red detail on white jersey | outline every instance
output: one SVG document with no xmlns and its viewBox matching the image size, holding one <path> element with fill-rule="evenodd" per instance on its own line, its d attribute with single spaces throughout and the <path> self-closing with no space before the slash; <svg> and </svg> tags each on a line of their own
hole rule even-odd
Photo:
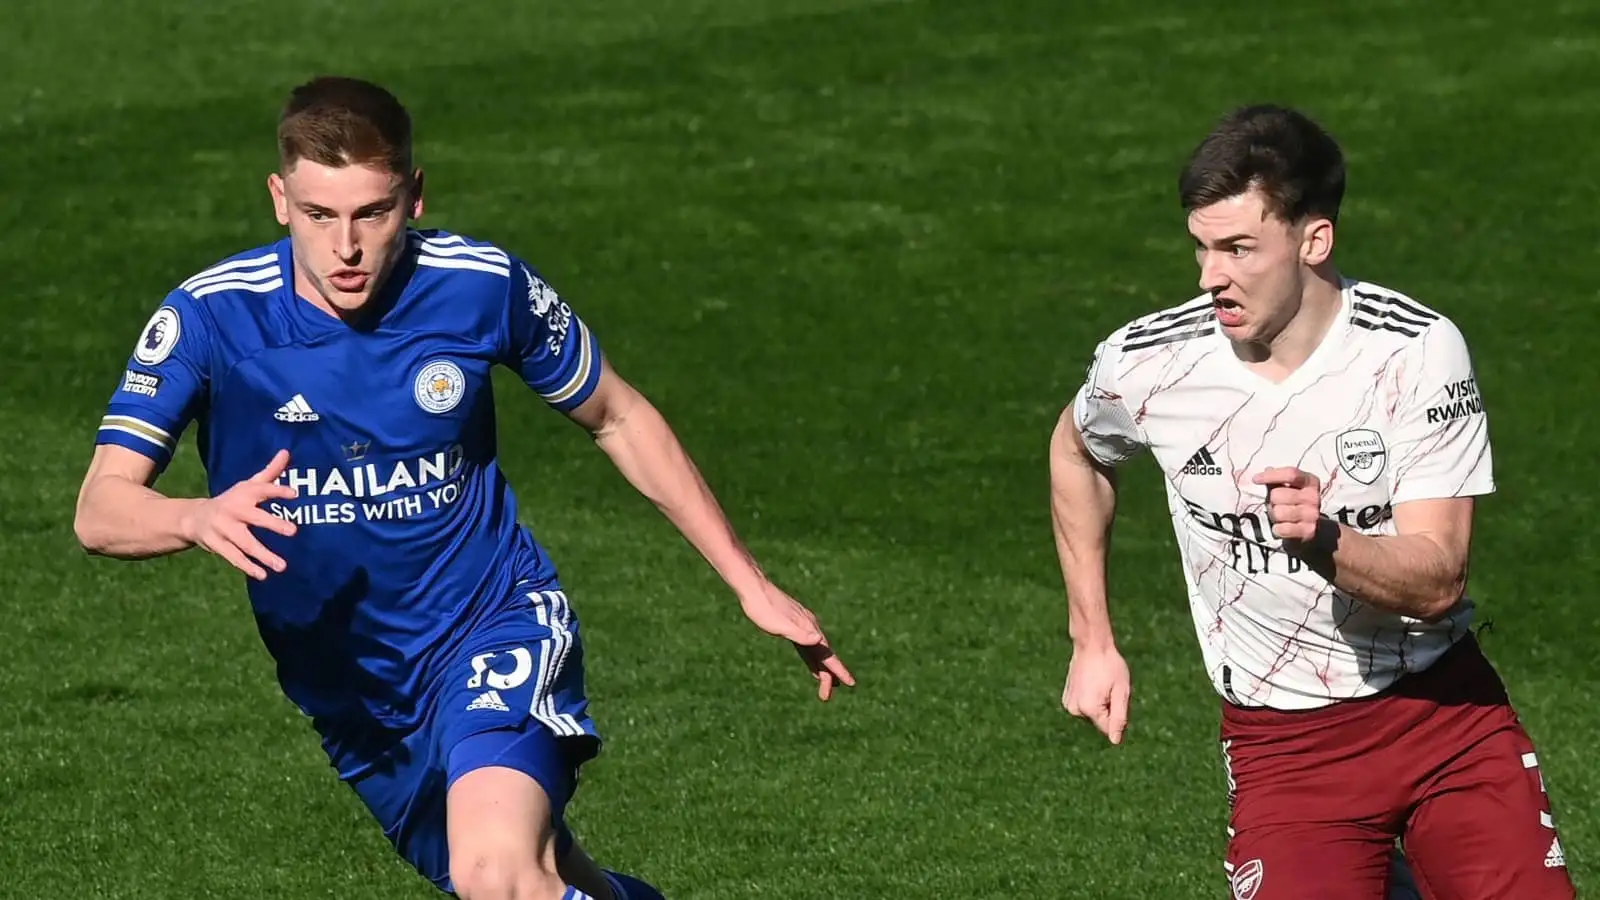
<svg viewBox="0 0 1600 900">
<path fill-rule="evenodd" d="M 1316 475 L 1323 485 L 1323 513 L 1365 534 L 1394 534 L 1393 507 L 1410 500 L 1487 494 L 1495 490 L 1489 437 L 1468 349 L 1456 324 L 1438 312 L 1375 284 L 1351 281 L 1343 287 L 1340 312 L 1312 357 L 1280 384 L 1271 382 L 1243 365 L 1199 299 L 1132 321 L 1104 341 L 1074 402 L 1076 421 L 1089 451 L 1106 464 L 1119 464 L 1140 451 L 1151 451 L 1166 477 L 1167 494 L 1195 626 L 1216 691 L 1241 705 L 1303 710 L 1378 692 L 1409 671 L 1426 667 L 1466 631 L 1472 620 L 1472 603 L 1466 598 L 1443 620 L 1428 623 L 1382 611 L 1345 594 L 1283 550 L 1265 513 L 1265 490 L 1251 479 L 1264 469 L 1291 465 Z"/>
</svg>

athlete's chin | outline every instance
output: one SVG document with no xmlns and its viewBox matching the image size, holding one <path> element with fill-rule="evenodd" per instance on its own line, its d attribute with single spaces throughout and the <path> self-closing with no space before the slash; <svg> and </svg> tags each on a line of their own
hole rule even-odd
<svg viewBox="0 0 1600 900">
<path fill-rule="evenodd" d="M 1256 337 L 1256 330 L 1250 321 L 1242 321 L 1230 323 L 1218 321 L 1218 329 L 1229 340 L 1238 343 L 1249 343 Z"/>
<path fill-rule="evenodd" d="M 356 311 L 367 305 L 372 294 L 364 282 L 358 290 L 344 290 L 333 284 L 328 284 L 328 289 L 324 291 L 324 296 L 330 305 L 341 311 L 348 312 Z"/>
<path fill-rule="evenodd" d="M 1235 308 L 1232 315 L 1219 314 L 1217 318 L 1218 329 L 1229 340 L 1236 343 L 1253 343 L 1262 340 L 1265 330 L 1262 324 L 1239 309 Z"/>
</svg>

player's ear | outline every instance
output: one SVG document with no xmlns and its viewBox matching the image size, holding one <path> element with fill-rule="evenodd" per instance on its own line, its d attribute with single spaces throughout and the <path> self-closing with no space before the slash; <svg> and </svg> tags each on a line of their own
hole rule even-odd
<svg viewBox="0 0 1600 900">
<path fill-rule="evenodd" d="M 422 169 L 418 167 L 412 174 L 411 181 L 411 207 L 408 217 L 414 220 L 420 218 L 424 212 L 423 191 L 424 177 Z"/>
<path fill-rule="evenodd" d="M 267 186 L 273 202 L 276 217 L 279 224 L 285 226 L 289 225 L 288 204 L 284 189 L 283 179 L 278 173 L 274 172 L 267 175 Z"/>
<path fill-rule="evenodd" d="M 1326 217 L 1312 217 L 1305 223 L 1301 247 L 1301 259 L 1305 265 L 1314 267 L 1325 263 L 1331 256 L 1334 244 L 1334 223 Z"/>
</svg>

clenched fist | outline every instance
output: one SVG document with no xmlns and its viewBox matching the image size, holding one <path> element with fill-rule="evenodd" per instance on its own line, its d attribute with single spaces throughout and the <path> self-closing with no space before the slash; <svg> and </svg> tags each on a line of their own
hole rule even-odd
<svg viewBox="0 0 1600 900">
<path fill-rule="evenodd" d="M 1321 510 L 1321 484 L 1317 476 L 1294 467 L 1281 467 L 1265 470 L 1253 478 L 1254 483 L 1268 486 L 1266 511 L 1275 536 L 1292 545 L 1310 543 L 1317 537 L 1323 521 Z"/>
</svg>

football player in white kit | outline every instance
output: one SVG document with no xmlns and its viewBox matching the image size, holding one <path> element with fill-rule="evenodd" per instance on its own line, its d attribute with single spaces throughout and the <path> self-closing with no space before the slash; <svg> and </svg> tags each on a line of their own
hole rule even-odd
<svg viewBox="0 0 1600 900">
<path fill-rule="evenodd" d="M 1202 294 L 1188 302 L 1132 320 L 1097 345 L 1086 380 L 1054 431 L 1050 460 L 1054 530 L 1068 595 L 1072 654 L 1062 704 L 1120 744 L 1129 718 L 1130 670 L 1115 645 L 1107 604 L 1106 556 L 1115 503 L 1116 467 L 1139 452 L 1150 451 L 1163 473 L 1195 628 L 1222 710 L 1221 739 L 1232 809 L 1226 867 L 1236 900 L 1381 900 L 1391 877 L 1391 855 L 1400 840 L 1422 896 L 1455 900 L 1574 897 L 1532 744 L 1470 628 L 1474 609 L 1466 590 L 1474 498 L 1494 491 L 1489 430 L 1468 348 L 1458 327 L 1443 313 L 1387 287 L 1342 276 L 1332 258 L 1344 180 L 1343 152 L 1329 135 L 1298 110 L 1254 105 L 1226 115 L 1196 149 L 1180 176 L 1179 191 L 1195 244 Z"/>
</svg>

